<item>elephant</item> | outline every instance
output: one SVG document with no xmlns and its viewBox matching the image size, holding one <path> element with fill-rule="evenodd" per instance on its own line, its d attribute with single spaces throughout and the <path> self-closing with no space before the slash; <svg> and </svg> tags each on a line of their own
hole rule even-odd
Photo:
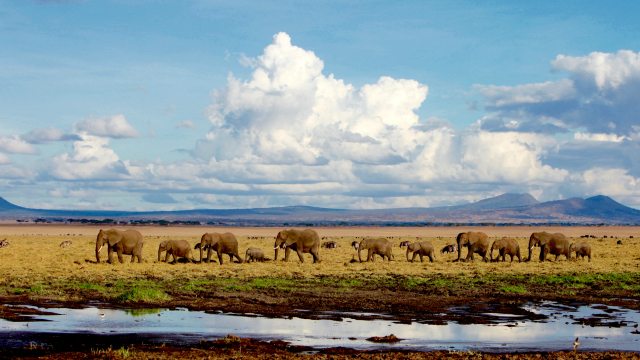
<svg viewBox="0 0 640 360">
<path fill-rule="evenodd" d="M 133 263 L 137 257 L 139 263 L 142 263 L 142 250 L 144 243 L 143 235 L 138 230 L 127 230 L 123 231 L 115 229 L 110 229 L 104 230 L 100 229 L 96 239 L 95 253 L 97 263 L 100 263 L 100 251 L 105 244 L 107 244 L 108 254 L 108 263 L 113 263 L 112 258 L 112 252 L 116 252 L 120 263 L 124 262 L 122 255 L 131 255 L 131 262 Z"/>
<path fill-rule="evenodd" d="M 458 256 L 456 261 L 461 261 L 461 255 L 462 249 L 465 245 L 468 250 L 467 256 L 464 261 L 474 260 L 473 254 L 476 253 L 482 256 L 483 261 L 487 262 L 488 260 L 487 255 L 489 251 L 489 242 L 488 237 L 485 233 L 481 232 L 464 232 L 458 234 L 456 239 L 458 251 Z"/>
<path fill-rule="evenodd" d="M 510 261 L 513 262 L 513 258 L 516 257 L 518 258 L 518 262 L 522 262 L 521 256 L 520 247 L 518 243 L 515 239 L 509 238 L 503 237 L 505 238 L 495 240 L 491 245 L 490 256 L 490 260 L 493 262 L 502 260 L 503 262 L 506 261 L 506 255 L 510 255 Z M 493 254 L 494 249 L 498 251 L 498 255 L 494 261 Z"/>
<path fill-rule="evenodd" d="M 570 244 L 569 253 L 575 252 L 576 254 L 576 260 L 580 256 L 582 260 L 584 257 L 588 257 L 588 261 L 590 262 L 591 258 L 591 245 L 585 242 L 580 242 L 582 243 L 574 243 Z"/>
<path fill-rule="evenodd" d="M 195 245 L 194 249 L 199 249 L 200 253 L 200 263 L 204 262 L 203 255 L 203 251 L 207 250 L 206 262 L 211 262 L 211 251 L 216 251 L 218 258 L 219 264 L 223 265 L 223 254 L 229 255 L 230 261 L 233 262 L 234 256 L 241 264 L 243 261 L 239 255 L 238 248 L 238 242 L 235 236 L 231 233 L 227 232 L 228 233 L 206 233 L 202 235 L 200 243 Z"/>
<path fill-rule="evenodd" d="M 302 230 L 290 229 L 283 230 L 278 233 L 274 244 L 274 261 L 277 260 L 279 249 L 285 249 L 285 254 L 284 261 L 288 261 L 291 250 L 293 250 L 297 252 L 300 262 L 304 263 L 303 253 L 310 253 L 313 258 L 313 263 L 319 263 L 321 260 L 319 252 L 320 244 L 320 238 L 315 230 L 309 229 Z"/>
<path fill-rule="evenodd" d="M 246 250 L 245 257 L 245 262 L 249 262 L 256 261 L 262 262 L 268 260 L 265 256 L 263 250 L 258 248 L 251 247 Z"/>
<path fill-rule="evenodd" d="M 162 252 L 166 251 L 164 262 L 168 262 L 170 256 L 173 256 L 173 262 L 176 262 L 178 258 L 185 258 L 193 263 L 197 262 L 193 257 L 192 249 L 188 241 L 184 240 L 165 240 L 160 243 L 158 249 L 158 262 L 162 261 L 161 260 L 161 256 Z"/>
<path fill-rule="evenodd" d="M 354 249 L 358 251 L 358 260 L 362 263 L 361 254 L 361 250 L 367 250 L 367 257 L 366 261 L 374 262 L 374 257 L 376 254 L 380 256 L 385 260 L 385 256 L 389 262 L 394 258 L 392 252 L 392 243 L 385 238 L 365 238 L 359 242 L 353 241 L 351 245 Z"/>
<path fill-rule="evenodd" d="M 557 256 L 555 258 L 556 261 L 560 255 L 564 255 L 566 259 L 570 259 L 569 240 L 561 233 L 535 232 L 531 234 L 529 242 L 529 253 L 526 262 L 531 260 L 534 245 L 535 246 L 541 246 L 540 255 L 539 257 L 540 261 L 545 261 L 548 254 Z"/>
<path fill-rule="evenodd" d="M 435 250 L 433 245 L 427 241 L 422 242 L 415 242 L 407 245 L 404 241 L 401 245 L 401 247 L 406 246 L 407 248 L 406 255 L 407 261 L 413 262 L 418 255 L 420 256 L 420 261 L 423 262 L 423 257 L 425 256 L 429 257 L 430 262 L 434 262 L 435 258 Z M 413 253 L 413 256 L 411 260 L 409 258 L 410 253 Z"/>
<path fill-rule="evenodd" d="M 450 253 L 454 253 L 458 251 L 457 245 L 453 244 L 447 244 L 449 245 L 445 245 L 441 250 L 441 254 Z"/>
<path fill-rule="evenodd" d="M 326 241 L 321 244 L 322 248 L 333 249 L 337 248 L 337 243 L 334 241 Z"/>
</svg>

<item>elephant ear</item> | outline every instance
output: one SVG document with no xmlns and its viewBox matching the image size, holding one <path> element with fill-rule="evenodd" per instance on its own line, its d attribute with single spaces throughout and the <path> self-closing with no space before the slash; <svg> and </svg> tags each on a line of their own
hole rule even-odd
<svg viewBox="0 0 640 360">
<path fill-rule="evenodd" d="M 108 232 L 107 235 L 108 241 L 110 246 L 112 246 L 116 244 L 122 240 L 122 234 L 118 233 L 114 231 L 115 232 Z"/>
</svg>

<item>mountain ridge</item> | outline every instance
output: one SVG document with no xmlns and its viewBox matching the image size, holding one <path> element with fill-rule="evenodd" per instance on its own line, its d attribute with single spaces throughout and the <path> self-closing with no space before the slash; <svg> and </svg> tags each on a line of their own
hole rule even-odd
<svg viewBox="0 0 640 360">
<path fill-rule="evenodd" d="M 291 224 L 306 225 L 324 224 L 329 225 L 442 224 L 526 224 L 549 223 L 574 224 L 640 224 L 640 211 L 626 206 L 605 195 L 540 202 L 529 194 L 506 193 L 467 204 L 425 208 L 367 209 L 363 210 L 351 209 L 327 208 L 299 205 L 263 208 L 215 209 L 193 209 L 166 211 L 69 210 L 30 209 L 16 205 L 0 197 L 0 220 L 41 220 L 70 221 L 80 219 L 116 219 L 120 221 L 186 221 L 210 224 L 233 225 L 287 225 Z"/>
</svg>

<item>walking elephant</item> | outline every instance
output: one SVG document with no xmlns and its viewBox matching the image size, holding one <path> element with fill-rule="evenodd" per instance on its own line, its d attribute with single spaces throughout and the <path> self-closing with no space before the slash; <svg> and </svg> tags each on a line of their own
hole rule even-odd
<svg viewBox="0 0 640 360">
<path fill-rule="evenodd" d="M 238 248 L 238 242 L 235 236 L 231 233 L 227 232 L 228 233 L 206 233 L 202 235 L 200 243 L 196 244 L 195 249 L 199 249 L 200 255 L 200 262 L 203 263 L 203 251 L 207 250 L 206 262 L 211 262 L 211 254 L 213 250 L 217 253 L 218 261 L 221 266 L 223 263 L 223 254 L 227 254 L 229 257 L 229 261 L 233 262 L 235 256 L 240 263 L 244 262 L 239 255 Z"/>
<path fill-rule="evenodd" d="M 137 257 L 138 263 L 142 263 L 142 250 L 144 243 L 142 234 L 136 230 L 127 230 L 123 231 L 115 229 L 111 229 L 103 230 L 101 229 L 98 234 L 96 240 L 95 253 L 97 263 L 100 263 L 100 251 L 105 244 L 107 245 L 108 253 L 108 263 L 113 263 L 112 256 L 112 252 L 116 252 L 120 263 L 124 263 L 123 255 L 131 255 L 131 262 L 133 263 Z"/>
<path fill-rule="evenodd" d="M 509 238 L 502 238 L 494 241 L 491 246 L 490 255 L 490 259 L 492 262 L 496 261 L 506 261 L 506 255 L 510 255 L 510 262 L 513 262 L 514 257 L 517 257 L 519 262 L 522 262 L 521 256 L 520 247 L 518 243 L 515 239 Z M 498 255 L 494 261 L 493 254 L 494 250 L 498 250 Z"/>
<path fill-rule="evenodd" d="M 576 258 L 577 260 L 579 256 L 581 259 L 585 259 L 583 258 L 587 256 L 589 263 L 591 259 L 591 245 L 585 242 L 580 242 L 582 243 L 574 243 L 570 244 L 570 250 L 569 248 L 570 253 L 575 252 L 576 254 Z"/>
<path fill-rule="evenodd" d="M 413 262 L 418 255 L 423 263 L 423 257 L 426 256 L 428 257 L 430 262 L 434 262 L 435 258 L 435 251 L 434 247 L 431 242 L 426 241 L 421 242 L 416 242 L 409 244 L 403 243 L 400 247 L 406 246 L 407 248 L 406 255 L 407 261 Z M 410 261 L 409 257 L 410 253 L 414 253 Z"/>
<path fill-rule="evenodd" d="M 385 257 L 389 262 L 394 258 L 392 252 L 392 243 L 388 240 L 384 238 L 365 238 L 359 242 L 355 241 L 352 242 L 352 247 L 358 251 L 358 258 L 360 262 L 362 262 L 361 255 L 361 250 L 367 250 L 367 257 L 366 261 L 374 262 L 374 256 L 377 255 L 381 256 L 384 261 Z"/>
<path fill-rule="evenodd" d="M 165 240 L 160 243 L 158 249 L 158 262 L 162 261 L 161 260 L 161 256 L 162 252 L 166 252 L 164 262 L 168 262 L 170 256 L 173 256 L 173 262 L 175 262 L 180 258 L 184 258 L 194 263 L 196 262 L 193 256 L 192 250 L 190 245 L 188 241 L 184 240 Z"/>
<path fill-rule="evenodd" d="M 253 262 L 257 261 L 262 262 L 268 260 L 265 256 L 263 250 L 258 248 L 251 247 L 246 250 L 245 257 L 245 262 L 250 263 L 248 262 Z"/>
<path fill-rule="evenodd" d="M 474 260 L 474 252 L 482 256 L 483 261 L 487 262 L 488 260 L 487 255 L 489 251 L 489 242 L 487 234 L 480 232 L 464 232 L 458 234 L 456 239 L 458 251 L 458 256 L 456 261 L 461 261 L 461 255 L 462 249 L 465 245 L 468 250 L 467 255 L 464 261 Z"/>
<path fill-rule="evenodd" d="M 301 230 L 289 229 L 287 230 L 283 230 L 278 233 L 274 245 L 274 261 L 276 261 L 278 257 L 278 249 L 285 249 L 285 254 L 284 261 L 288 261 L 291 250 L 294 250 L 298 254 L 300 262 L 304 263 L 303 253 L 310 253 L 313 258 L 313 263 L 317 263 L 321 261 L 319 252 L 320 246 L 320 238 L 315 230 L 309 229 Z"/>
<path fill-rule="evenodd" d="M 569 241 L 563 234 L 559 233 L 535 232 L 531 234 L 528 247 L 529 253 L 526 262 L 531 260 L 534 245 L 541 247 L 540 252 L 539 260 L 545 262 L 547 255 L 556 255 L 555 260 L 557 260 L 560 255 L 564 255 L 566 259 L 570 259 L 570 246 Z"/>
</svg>

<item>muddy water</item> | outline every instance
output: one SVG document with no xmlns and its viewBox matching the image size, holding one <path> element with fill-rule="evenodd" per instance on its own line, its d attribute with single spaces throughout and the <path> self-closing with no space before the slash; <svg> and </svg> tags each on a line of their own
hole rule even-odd
<svg viewBox="0 0 640 360">
<path fill-rule="evenodd" d="M 143 336 L 147 342 L 186 344 L 215 339 L 229 334 L 268 340 L 284 340 L 293 344 L 317 348 L 346 347 L 357 349 L 440 350 L 478 350 L 492 352 L 571 350 L 574 338 L 579 337 L 581 350 L 607 350 L 640 351 L 639 312 L 605 305 L 573 306 L 544 302 L 537 304 L 524 304 L 512 313 L 494 312 L 470 314 L 472 318 L 483 317 L 482 324 L 452 322 L 438 325 L 416 321 L 399 323 L 391 319 L 361 320 L 363 314 L 351 313 L 326 313 L 325 319 L 285 318 L 269 318 L 247 315 L 217 314 L 179 309 L 114 310 L 91 307 L 80 309 L 56 308 L 51 309 L 37 308 L 55 314 L 37 315 L 24 322 L 0 321 L 0 346 L 23 346 L 34 338 L 46 344 L 46 334 L 85 334 L 110 336 L 115 335 L 126 342 L 127 336 Z M 369 337 L 393 334 L 403 340 L 393 344 L 380 344 L 367 341 Z"/>
</svg>

